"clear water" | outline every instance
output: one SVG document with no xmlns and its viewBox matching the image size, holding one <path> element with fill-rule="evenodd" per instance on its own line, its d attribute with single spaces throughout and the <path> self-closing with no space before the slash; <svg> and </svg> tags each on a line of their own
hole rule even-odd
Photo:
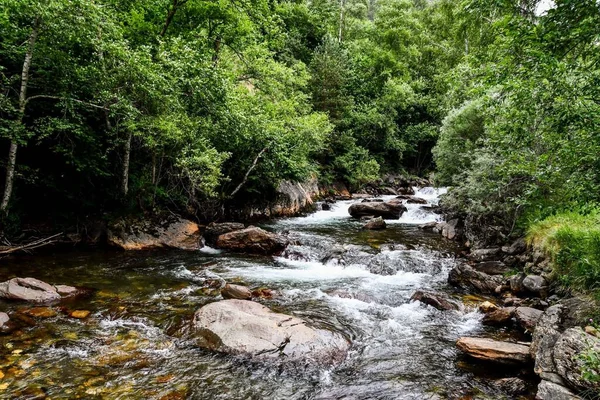
<svg viewBox="0 0 600 400">
<path fill-rule="evenodd" d="M 123 253 L 110 251 L 72 252 L 1 260 L 0 279 L 30 275 L 48 282 L 91 287 L 96 290 L 92 297 L 52 307 L 59 312 L 55 317 L 30 321 L 32 325 L 0 338 L 0 370 L 5 376 L 0 381 L 0 398 L 33 398 L 44 393 L 53 399 L 417 399 L 500 398 L 488 381 L 507 373 L 464 360 L 453 345 L 459 336 L 488 334 L 480 324 L 481 314 L 468 307 L 461 311 L 442 312 L 408 300 L 415 290 L 424 288 L 452 292 L 446 285 L 447 273 L 455 262 L 455 248 L 437 235 L 419 230 L 417 224 L 441 219 L 421 205 L 408 205 L 409 211 L 383 231 L 366 231 L 346 213 L 351 201 L 337 202 L 331 211 L 319 211 L 307 216 L 276 221 L 264 226 L 269 230 L 288 233 L 295 243 L 279 258 L 234 255 L 208 248 L 196 253 L 176 252 Z M 196 347 L 188 325 L 193 312 L 206 303 L 219 299 L 203 288 L 203 273 L 208 270 L 231 282 L 275 289 L 279 296 L 261 302 L 278 311 L 293 314 L 319 326 L 340 331 L 353 342 L 346 361 L 335 368 L 303 367 L 259 363 L 245 358 L 213 353 Z M 16 317 L 30 305 L 0 302 L 0 307 Z M 435 205 L 440 191 L 425 187 L 416 194 Z M 77 309 L 91 310 L 92 314 L 86 321 L 69 318 L 67 312 Z"/>
</svg>

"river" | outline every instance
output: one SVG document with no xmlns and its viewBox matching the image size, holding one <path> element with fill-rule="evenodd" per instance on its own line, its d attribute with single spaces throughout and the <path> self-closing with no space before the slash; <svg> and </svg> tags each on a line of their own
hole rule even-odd
<svg viewBox="0 0 600 400">
<path fill-rule="evenodd" d="M 73 251 L 3 260 L 0 277 L 3 281 L 15 276 L 32 276 L 51 283 L 84 286 L 96 289 L 93 296 L 52 307 L 58 314 L 54 317 L 24 321 L 32 325 L 0 338 L 0 370 L 5 375 L 0 381 L 0 398 L 43 398 L 44 394 L 53 399 L 358 399 L 456 399 L 487 392 L 493 399 L 496 394 L 488 378 L 502 376 L 502 371 L 492 371 L 463 359 L 454 346 L 459 336 L 487 334 L 474 307 L 458 311 L 439 311 L 409 299 L 416 289 L 431 289 L 453 293 L 446 283 L 448 272 L 456 261 L 456 247 L 438 235 L 418 229 L 418 224 L 441 219 L 428 206 L 436 204 L 441 190 L 423 188 L 416 195 L 428 199 L 429 205 L 408 205 L 409 209 L 399 221 L 390 221 L 385 231 L 362 231 L 360 222 L 350 219 L 347 210 L 353 201 L 337 201 L 330 211 L 318 211 L 307 216 L 278 220 L 262 226 L 268 229 L 288 233 L 294 244 L 279 258 L 227 254 L 207 247 L 198 253 L 171 251 L 132 253 L 109 251 Z M 212 353 L 197 347 L 187 328 L 195 310 L 214 299 L 202 285 L 205 269 L 233 282 L 276 290 L 279 296 L 261 302 L 277 311 L 297 315 L 316 325 L 342 332 L 353 344 L 345 362 L 335 368 L 301 368 L 255 362 L 244 358 Z M 0 303 L 1 309 L 16 314 L 32 306 L 13 303 Z M 68 310 L 87 309 L 92 315 L 84 321 L 68 317 Z"/>
</svg>

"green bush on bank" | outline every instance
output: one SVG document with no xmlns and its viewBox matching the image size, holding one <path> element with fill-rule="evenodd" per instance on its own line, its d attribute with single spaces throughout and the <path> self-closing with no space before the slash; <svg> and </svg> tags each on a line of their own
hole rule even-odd
<svg viewBox="0 0 600 400">
<path fill-rule="evenodd" d="M 588 213 L 578 212 L 567 212 L 554 215 L 531 225 L 528 230 L 528 240 L 530 244 L 544 252 L 549 258 L 554 268 L 555 277 L 564 290 L 574 292 L 591 294 L 596 300 L 600 300 L 600 210 L 594 210 Z"/>
</svg>

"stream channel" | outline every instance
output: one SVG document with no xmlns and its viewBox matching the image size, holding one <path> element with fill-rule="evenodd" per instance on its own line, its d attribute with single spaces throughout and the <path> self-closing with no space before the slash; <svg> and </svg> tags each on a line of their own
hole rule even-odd
<svg viewBox="0 0 600 400">
<path fill-rule="evenodd" d="M 441 189 L 421 188 L 416 195 L 428 200 L 429 205 L 411 205 L 399 221 L 389 221 L 386 231 L 361 230 L 362 223 L 348 217 L 348 207 L 357 200 L 336 202 L 330 211 L 318 211 L 303 217 L 283 219 L 260 225 L 269 230 L 287 233 L 294 243 L 279 257 L 249 256 L 222 252 L 207 247 L 196 253 L 174 251 L 128 252 L 101 250 L 61 252 L 1 260 L 0 280 L 30 276 L 52 283 L 95 288 L 93 296 L 54 306 L 57 316 L 31 319 L 30 326 L 0 337 L 0 398 L 103 399 L 466 399 L 483 394 L 495 399 L 501 396 L 490 383 L 491 379 L 505 376 L 464 358 L 454 346 L 459 336 L 489 336 L 474 303 L 460 311 L 440 311 L 409 299 L 416 289 L 431 289 L 453 294 L 446 282 L 448 272 L 456 261 L 456 245 L 436 234 L 418 229 L 417 225 L 442 219 L 427 207 L 437 203 Z M 260 302 L 276 311 L 296 315 L 317 326 L 339 331 L 353 343 L 345 362 L 335 367 L 293 368 L 207 351 L 196 346 L 188 328 L 194 310 L 221 297 L 211 297 L 203 287 L 203 271 L 207 269 L 230 282 L 240 282 L 253 288 L 266 287 L 275 290 L 279 296 Z M 14 314 L 32 305 L 0 302 L 0 310 Z M 68 317 L 68 310 L 91 310 L 91 316 L 82 320 Z"/>
</svg>

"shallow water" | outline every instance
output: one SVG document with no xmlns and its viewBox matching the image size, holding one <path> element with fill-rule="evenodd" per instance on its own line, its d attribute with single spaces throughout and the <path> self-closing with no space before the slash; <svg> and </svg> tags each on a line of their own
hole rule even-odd
<svg viewBox="0 0 600 400">
<path fill-rule="evenodd" d="M 363 231 L 359 222 L 350 219 L 346 210 L 353 201 L 337 202 L 331 211 L 319 211 L 304 217 L 285 219 L 265 225 L 267 229 L 287 233 L 294 242 L 282 256 L 273 258 L 230 254 L 207 248 L 198 253 L 176 252 L 121 253 L 112 251 L 74 252 L 2 260 L 1 281 L 17 276 L 32 276 L 51 283 L 84 286 L 96 289 L 92 297 L 52 307 L 59 312 L 55 317 L 31 320 L 21 331 L 0 337 L 0 369 L 5 375 L 0 381 L 0 398 L 33 398 L 44 393 L 53 399 L 81 398 L 94 399 L 410 399 L 500 398 L 489 383 L 489 378 L 502 377 L 508 372 L 464 360 L 454 347 L 457 338 L 464 335 L 488 335 L 480 323 L 481 315 L 468 307 L 459 312 L 443 312 L 408 300 L 417 288 L 430 288 L 452 293 L 446 284 L 447 274 L 455 262 L 456 249 L 437 235 L 419 230 L 417 224 L 441 219 L 421 205 L 409 205 L 409 211 L 383 231 Z M 253 288 L 267 287 L 278 291 L 277 298 L 261 301 L 275 310 L 300 316 L 314 325 L 342 332 L 353 344 L 346 361 L 335 368 L 270 365 L 239 357 L 212 353 L 196 347 L 187 327 L 195 309 L 218 298 L 203 287 L 205 269 L 232 282 L 241 282 Z M 16 316 L 30 305 L 0 302 L 0 308 Z M 90 310 L 93 314 L 86 320 L 70 319 L 67 312 L 78 309 Z M 435 205 L 439 191 L 427 188 L 417 194 Z"/>
</svg>

